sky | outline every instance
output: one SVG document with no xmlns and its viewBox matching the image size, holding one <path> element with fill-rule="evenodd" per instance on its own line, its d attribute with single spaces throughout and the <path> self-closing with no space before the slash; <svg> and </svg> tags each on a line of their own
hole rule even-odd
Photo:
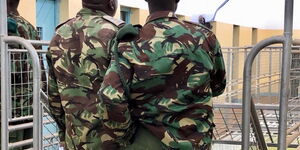
<svg viewBox="0 0 300 150">
<path fill-rule="evenodd" d="M 284 4 L 285 0 L 230 0 L 217 14 L 215 20 L 217 21 L 249 27 L 253 27 L 267 29 L 283 29 L 284 25 Z M 215 11 L 224 0 L 180 0 L 178 8 L 177 13 L 185 15 L 190 16 L 192 20 L 196 20 L 199 15 L 203 15 L 207 18 L 206 21 L 211 19 Z M 120 4 L 132 7 L 137 7 L 147 9 L 147 3 L 143 0 L 120 0 Z M 294 29 L 300 29 L 300 9 L 295 9 L 300 7 L 300 0 L 294 0 Z"/>
</svg>

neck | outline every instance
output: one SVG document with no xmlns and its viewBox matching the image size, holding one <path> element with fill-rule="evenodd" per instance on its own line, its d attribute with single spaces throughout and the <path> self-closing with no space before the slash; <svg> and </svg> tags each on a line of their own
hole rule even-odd
<svg viewBox="0 0 300 150">
<path fill-rule="evenodd" d="M 149 13 L 152 14 L 160 11 L 164 11 L 175 12 L 173 10 L 169 10 L 163 9 L 162 10 L 158 9 L 149 9 Z"/>
<path fill-rule="evenodd" d="M 154 13 L 158 11 L 168 11 L 175 12 L 175 8 L 169 6 L 165 7 L 154 7 L 158 5 L 155 4 L 152 4 L 148 3 L 149 9 L 149 13 L 151 13 L 149 14 Z"/>
<path fill-rule="evenodd" d="M 18 10 L 15 8 L 9 8 L 8 6 L 7 11 L 9 13 L 19 14 Z"/>
</svg>

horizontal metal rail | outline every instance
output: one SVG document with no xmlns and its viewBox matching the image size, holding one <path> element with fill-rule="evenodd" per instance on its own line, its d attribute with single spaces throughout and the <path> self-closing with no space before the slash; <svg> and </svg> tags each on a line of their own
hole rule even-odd
<svg viewBox="0 0 300 150">
<path fill-rule="evenodd" d="M 213 140 L 212 143 L 215 144 L 222 144 L 237 145 L 242 145 L 242 142 L 240 141 L 233 141 L 227 140 L 229 141 L 223 140 Z M 279 145 L 275 143 L 267 143 L 267 146 L 270 147 L 276 147 Z M 298 144 L 291 144 L 287 147 L 290 148 L 297 148 L 298 146 Z M 255 143 L 253 142 L 249 142 L 250 145 L 255 145 Z M 300 149 L 300 146 L 299 147 Z"/>
<path fill-rule="evenodd" d="M 34 123 L 32 122 L 27 122 L 29 123 L 25 123 L 16 125 L 10 125 L 8 128 L 8 129 L 11 133 L 13 131 L 27 129 L 32 128 Z M 47 121 L 43 121 L 43 125 L 45 125 L 55 123 L 55 121 L 53 120 L 45 120 Z"/>
<path fill-rule="evenodd" d="M 33 143 L 33 139 L 28 139 L 26 140 L 25 140 L 13 143 L 9 143 L 8 148 L 11 149 L 17 148 L 20 147 L 29 145 Z"/>
<path fill-rule="evenodd" d="M 21 141 L 20 141 L 13 143 L 9 143 L 8 147 L 9 149 L 18 148 L 23 146 L 27 146 L 28 145 L 33 144 L 33 139 L 29 139 Z M 47 136 L 42 139 L 47 140 L 55 138 L 59 137 L 58 136 L 57 132 L 56 134 L 55 134 L 48 136 Z M 43 147 L 43 148 L 47 147 L 51 147 L 49 146 L 56 144 L 60 144 L 57 142 L 55 143 L 49 144 Z"/>
<path fill-rule="evenodd" d="M 31 115 L 22 117 L 13 118 L 10 120 L 9 121 L 10 123 L 15 122 L 29 120 L 33 120 L 33 115 Z"/>
<path fill-rule="evenodd" d="M 214 108 L 220 108 L 235 109 L 241 109 L 243 108 L 242 104 L 238 103 L 226 103 L 222 104 L 214 103 Z M 256 110 L 279 110 L 279 104 L 256 104 L 255 106 Z M 296 111 L 300 111 L 300 106 L 296 109 L 294 110 Z M 295 106 L 289 106 L 289 108 L 293 108 Z"/>
</svg>

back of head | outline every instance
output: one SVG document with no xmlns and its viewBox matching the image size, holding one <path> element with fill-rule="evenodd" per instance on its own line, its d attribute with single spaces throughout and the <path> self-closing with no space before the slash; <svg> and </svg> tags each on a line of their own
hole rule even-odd
<svg viewBox="0 0 300 150">
<path fill-rule="evenodd" d="M 117 8 L 117 0 L 82 0 L 82 5 L 84 8 L 88 8 L 94 10 L 99 10 L 104 12 L 111 16 L 114 16 Z"/>
<path fill-rule="evenodd" d="M 100 10 L 100 9 L 102 6 L 105 0 L 82 0 L 82 3 L 83 7 L 95 10 Z"/>
<path fill-rule="evenodd" d="M 10 11 L 16 11 L 18 7 L 20 0 L 7 0 L 7 10 Z"/>
<path fill-rule="evenodd" d="M 177 3 L 180 1 L 178 0 L 146 0 L 146 2 L 148 2 L 149 9 L 150 13 L 152 13 L 156 11 L 173 11 L 175 12 L 177 8 Z"/>
</svg>

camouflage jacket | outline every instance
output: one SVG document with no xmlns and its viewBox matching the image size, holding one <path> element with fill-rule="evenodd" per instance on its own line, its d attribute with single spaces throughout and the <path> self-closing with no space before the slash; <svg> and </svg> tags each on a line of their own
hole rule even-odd
<svg viewBox="0 0 300 150">
<path fill-rule="evenodd" d="M 191 150 L 194 149 L 207 149 L 210 145 L 212 137 L 214 124 L 213 119 L 212 97 L 220 95 L 223 91 L 226 83 L 224 62 L 220 46 L 214 34 L 204 26 L 184 21 L 179 21 L 173 12 L 162 11 L 154 13 L 149 16 L 145 25 L 140 31 L 137 39 L 133 42 L 121 42 L 117 45 L 119 64 L 116 61 L 114 56 L 104 78 L 99 94 L 101 99 L 101 107 L 105 113 L 103 117 L 104 125 L 102 136 L 103 147 L 107 149 L 117 148 L 121 146 L 126 146 L 132 134 L 136 124 L 140 125 L 147 129 L 163 143 L 165 149 Z M 118 72 L 118 64 L 123 75 Z M 127 95 L 125 91 L 129 91 Z"/>
<path fill-rule="evenodd" d="M 29 57 L 27 53 L 17 52 L 12 52 L 11 55 L 12 62 L 11 65 L 11 82 L 13 86 L 11 87 L 12 95 L 12 111 L 13 117 L 25 116 L 32 114 L 32 110 L 31 106 L 32 102 L 32 86 L 33 88 L 32 81 L 33 81 L 32 74 L 32 65 L 30 65 L 31 61 L 28 59 Z M 38 36 L 37 31 L 32 24 L 31 24 L 25 19 L 17 13 L 10 12 L 8 15 L 8 20 L 12 21 L 13 23 L 8 22 L 8 36 L 16 36 L 21 37 L 25 39 L 32 40 L 39 40 Z M 21 49 L 24 48 L 17 44 L 9 44 L 9 48 L 14 48 Z"/>
<path fill-rule="evenodd" d="M 17 24 L 15 32 L 9 30 L 8 35 L 11 36 L 16 36 L 21 37 L 25 39 L 33 40 L 37 40 L 39 39 L 37 30 L 34 27 L 34 26 L 21 16 L 18 14 L 14 13 L 10 12 L 12 13 L 8 13 L 8 19 L 12 19 L 16 21 Z"/>
<path fill-rule="evenodd" d="M 76 17 L 58 26 L 56 33 L 51 42 L 47 55 L 47 59 L 49 66 L 49 83 L 48 87 L 49 93 L 49 104 L 51 113 L 59 127 L 59 131 L 60 141 L 66 144 L 66 149 L 80 149 L 93 150 L 100 147 L 100 132 L 101 124 L 99 102 L 97 94 L 110 61 L 110 58 L 107 47 L 109 42 L 113 37 L 118 29 L 123 23 L 120 21 L 108 16 L 104 13 L 100 11 L 94 11 L 83 7 L 77 14 Z"/>
</svg>

